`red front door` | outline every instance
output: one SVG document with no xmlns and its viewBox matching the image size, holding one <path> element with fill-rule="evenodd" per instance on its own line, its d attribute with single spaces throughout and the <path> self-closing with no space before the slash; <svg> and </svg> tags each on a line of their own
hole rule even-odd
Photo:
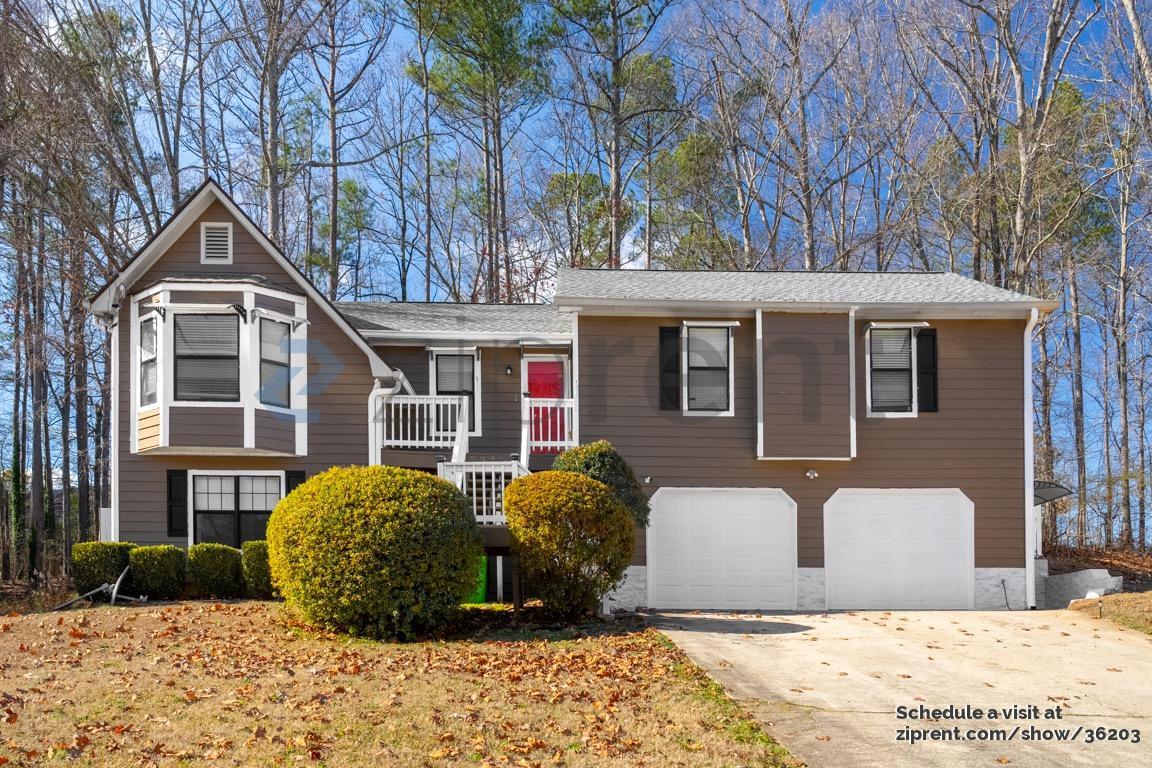
<svg viewBox="0 0 1152 768">
<path fill-rule="evenodd" d="M 566 397 L 565 366 L 562 360 L 530 360 L 526 361 L 531 430 L 532 453 L 560 453 L 560 444 L 567 438 L 567 421 L 565 408 L 547 401 Z"/>
</svg>

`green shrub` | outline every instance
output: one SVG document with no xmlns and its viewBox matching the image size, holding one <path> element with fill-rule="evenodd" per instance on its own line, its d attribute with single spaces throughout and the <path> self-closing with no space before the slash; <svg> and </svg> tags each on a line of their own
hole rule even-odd
<svg viewBox="0 0 1152 768">
<path fill-rule="evenodd" d="M 187 567 L 187 555 L 182 548 L 172 545 L 139 546 L 130 552 L 129 557 L 135 589 L 150 598 L 167 599 L 179 597 L 184 590 Z"/>
<path fill-rule="evenodd" d="M 407 639 L 432 634 L 441 629 L 475 588 L 480 542 L 468 500 L 453 484 L 423 472 L 383 466 L 335 468 L 310 478 L 276 506 L 268 523 L 267 538 L 273 583 L 290 605 L 310 621 L 323 627 L 371 637 Z"/>
<path fill-rule="evenodd" d="M 643 491 L 631 467 L 608 441 L 601 440 L 571 448 L 560 454 L 554 461 L 552 469 L 559 471 L 577 472 L 608 485 L 629 510 L 637 527 L 647 528 L 650 511 L 649 499 Z"/>
<path fill-rule="evenodd" d="M 634 544 L 633 519 L 628 510 L 609 486 L 576 472 L 544 471 L 518 478 L 507 487 L 504 496 L 504 505 L 513 552 L 519 557 L 520 566 L 549 612 L 568 618 L 574 618 L 594 610 L 602 597 L 619 583 L 630 561 Z"/>
<path fill-rule="evenodd" d="M 241 564 L 242 556 L 241 550 L 218 543 L 200 543 L 192 546 L 188 553 L 188 568 L 192 583 L 197 595 L 201 597 L 216 597 L 223 598 L 236 597 L 243 592 L 242 568 Z"/>
<path fill-rule="evenodd" d="M 129 558 L 130 553 L 137 545 L 125 542 L 81 542 L 72 546 L 71 563 L 73 584 L 79 595 L 100 587 L 105 583 L 114 585 L 124 569 L 130 565 Z M 131 572 L 120 589 L 130 594 Z"/>
<path fill-rule="evenodd" d="M 242 567 L 244 582 L 248 592 L 253 597 L 264 599 L 269 599 L 275 596 L 275 591 L 272 584 L 267 541 L 253 540 L 242 543 Z"/>
</svg>

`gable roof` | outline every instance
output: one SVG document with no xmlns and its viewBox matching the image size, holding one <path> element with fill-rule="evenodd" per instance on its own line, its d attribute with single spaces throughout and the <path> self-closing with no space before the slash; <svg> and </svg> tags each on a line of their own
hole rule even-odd
<svg viewBox="0 0 1152 768">
<path fill-rule="evenodd" d="M 721 271 L 609 270 L 560 268 L 557 278 L 556 303 L 560 305 L 639 304 L 770 304 L 785 309 L 879 305 L 924 305 L 1052 310 L 1059 304 L 1000 288 L 952 273 L 936 272 L 743 272 Z"/>
<path fill-rule="evenodd" d="M 135 284 L 150 269 L 178 238 L 186 232 L 213 202 L 220 202 L 234 219 L 255 239 L 302 290 L 353 342 L 368 358 L 373 376 L 393 378 L 393 371 L 372 349 L 366 340 L 315 287 L 213 179 L 209 179 L 192 193 L 163 226 L 133 255 L 116 276 L 95 294 L 89 301 L 89 311 L 96 315 L 110 317 L 115 315 L 122 293 Z"/>
<path fill-rule="evenodd" d="M 463 337 L 474 336 L 513 335 L 521 337 L 565 335 L 571 333 L 572 323 L 570 315 L 561 313 L 556 306 L 549 304 L 481 304 L 402 302 L 338 302 L 335 307 L 361 332 L 369 338 L 383 338 L 394 335 L 410 334 L 415 335 L 449 333 Z"/>
</svg>

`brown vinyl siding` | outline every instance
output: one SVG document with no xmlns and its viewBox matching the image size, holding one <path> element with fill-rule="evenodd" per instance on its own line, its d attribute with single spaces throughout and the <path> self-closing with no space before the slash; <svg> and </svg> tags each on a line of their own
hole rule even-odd
<svg viewBox="0 0 1152 768">
<path fill-rule="evenodd" d="M 471 455 L 507 458 L 509 453 L 519 453 L 521 434 L 521 353 L 518 347 L 488 347 L 480 349 L 480 387 L 481 435 L 469 437 L 469 450 Z M 424 347 L 408 346 L 376 346 L 375 350 L 389 365 L 402 370 L 417 395 L 431 395 L 429 353 Z M 513 370 L 510 376 L 504 372 L 510 365 Z M 414 464 L 404 466 L 424 466 Z"/>
<path fill-rule="evenodd" d="M 160 259 L 133 287 L 130 292 L 139 290 L 165 278 L 201 274 L 217 277 L 233 275 L 238 278 L 260 275 L 268 280 L 274 286 L 293 293 L 300 293 L 300 287 L 261 245 L 247 231 L 242 224 L 230 216 L 222 204 L 214 201 L 202 216 L 185 231 Z M 232 222 L 233 259 L 231 264 L 215 263 L 201 265 L 201 226 L 202 222 Z"/>
<path fill-rule="evenodd" d="M 292 302 L 261 294 L 255 294 L 254 299 L 254 307 L 274 311 L 291 317 L 295 315 L 295 306 Z"/>
<path fill-rule="evenodd" d="M 849 319 L 847 314 L 803 314 L 763 313 L 762 320 L 764 382 L 764 456 L 794 458 L 837 458 L 850 456 L 851 444 L 850 414 Z"/>
<path fill-rule="evenodd" d="M 295 453 L 296 447 L 296 421 L 293 415 L 256 408 L 254 415 L 254 422 L 255 434 L 254 444 L 257 449 L 277 451 L 287 453 Z"/>
<path fill-rule="evenodd" d="M 230 291 L 185 290 L 187 291 L 170 291 L 170 299 L 171 303 L 190 304 L 221 304 L 225 305 L 234 304 L 243 304 L 243 293 Z"/>
<path fill-rule="evenodd" d="M 131 408 L 130 317 L 127 305 L 120 313 L 117 329 L 119 348 L 119 499 L 121 540 L 143 543 L 186 543 L 186 539 L 169 539 L 166 524 L 166 473 L 167 469 L 240 470 L 303 470 L 309 477 L 336 465 L 366 464 L 368 459 L 367 402 L 374 381 L 366 356 L 321 308 L 308 300 L 308 456 L 298 457 L 256 457 L 180 456 L 130 453 L 130 432 L 135 416 Z M 199 225 L 197 221 L 130 291 L 129 295 L 160 279 L 205 271 L 235 273 L 237 277 L 259 274 L 296 295 L 302 290 L 246 232 L 238 222 L 234 227 L 234 260 L 232 265 L 199 265 Z M 201 434 L 228 435 L 234 418 L 242 430 L 241 408 L 228 409 L 227 423 L 206 419 L 216 408 L 177 409 L 198 412 Z M 214 204 L 202 219 L 212 221 L 229 220 L 222 207 Z M 172 424 L 170 443 L 179 444 L 179 433 Z"/>
<path fill-rule="evenodd" d="M 580 316 L 581 441 L 604 438 L 614 443 L 642 480 L 650 475 L 649 493 L 660 487 L 780 487 L 798 503 L 798 555 L 800 567 L 823 567 L 822 507 L 836 488 L 958 487 L 975 503 L 975 554 L 977 567 L 1022 567 L 1024 546 L 1023 320 L 955 320 L 929 321 L 938 330 L 939 412 L 901 419 L 865 419 L 863 322 L 856 326 L 857 458 L 851 461 L 760 461 L 756 460 L 755 365 L 754 318 L 744 318 L 734 336 L 735 387 L 734 417 L 700 417 L 659 410 L 658 327 L 680 324 L 680 317 L 642 318 Z M 814 481 L 804 477 L 809 468 L 820 474 Z"/>
<path fill-rule="evenodd" d="M 168 445 L 172 447 L 197 447 L 242 448 L 244 444 L 244 409 L 238 405 L 229 407 L 202 407 L 170 406 L 168 412 Z"/>
</svg>

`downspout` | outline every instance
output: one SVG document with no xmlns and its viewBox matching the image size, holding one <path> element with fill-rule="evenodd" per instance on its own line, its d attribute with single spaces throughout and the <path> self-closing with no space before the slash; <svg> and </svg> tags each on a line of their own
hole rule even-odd
<svg viewBox="0 0 1152 768">
<path fill-rule="evenodd" d="M 380 411 L 383 401 L 404 391 L 408 394 L 415 394 L 404 373 L 398 369 L 393 369 L 394 375 L 394 382 L 391 387 L 382 387 L 380 378 L 374 379 L 374 387 L 370 393 L 368 399 L 369 457 L 368 464 L 372 466 L 381 464 L 382 436 L 379 425 Z"/>
<path fill-rule="evenodd" d="M 1024 386 L 1023 396 L 1024 420 L 1024 477 L 1025 551 L 1025 588 L 1027 609 L 1036 609 L 1035 559 L 1036 517 L 1033 504 L 1034 485 L 1033 384 L 1032 378 L 1033 368 L 1033 332 L 1038 319 L 1038 310 L 1032 307 L 1025 327 L 1023 340 Z"/>
</svg>

